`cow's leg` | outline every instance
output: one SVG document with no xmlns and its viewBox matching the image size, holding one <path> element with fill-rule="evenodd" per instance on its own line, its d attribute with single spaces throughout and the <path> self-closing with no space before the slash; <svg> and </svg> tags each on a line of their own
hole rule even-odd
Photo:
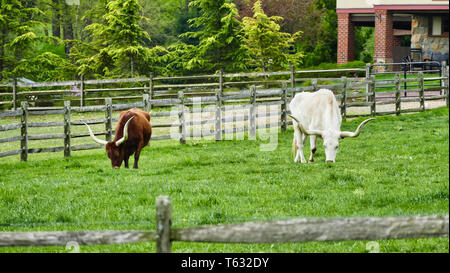
<svg viewBox="0 0 450 273">
<path fill-rule="evenodd" d="M 129 168 L 129 156 L 131 155 L 125 155 L 124 159 L 125 167 L 125 168 Z"/>
<path fill-rule="evenodd" d="M 301 163 L 306 163 L 306 160 L 303 153 L 304 142 L 306 137 L 304 134 L 303 135 L 297 127 L 294 131 L 294 141 L 298 148 L 294 161 L 295 162 L 301 161 Z"/>
<path fill-rule="evenodd" d="M 318 138 L 314 135 L 310 135 L 310 145 L 311 153 L 310 155 L 309 162 L 314 162 L 314 154 L 316 151 L 316 138 Z"/>
<path fill-rule="evenodd" d="M 142 148 L 140 145 L 139 147 L 136 151 L 134 155 L 135 161 L 134 159 L 134 164 L 133 168 L 136 169 L 138 169 L 138 163 L 140 155 L 140 153 Z"/>
<path fill-rule="evenodd" d="M 298 146 L 296 142 L 296 138 L 294 136 L 292 144 L 292 152 L 294 160 L 295 160 L 297 154 Z"/>
</svg>

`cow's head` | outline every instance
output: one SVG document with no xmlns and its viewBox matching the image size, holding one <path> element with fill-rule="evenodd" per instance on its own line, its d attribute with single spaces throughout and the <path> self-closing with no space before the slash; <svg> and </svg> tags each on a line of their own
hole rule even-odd
<svg viewBox="0 0 450 273">
<path fill-rule="evenodd" d="M 336 159 L 337 152 L 339 145 L 339 141 L 344 138 L 349 137 L 353 138 L 358 137 L 364 125 L 376 118 L 371 118 L 362 122 L 358 127 L 355 132 L 341 131 L 333 130 L 331 129 L 322 131 L 318 130 L 307 130 L 301 126 L 299 122 L 298 122 L 300 130 L 303 133 L 307 135 L 314 135 L 318 136 L 322 138 L 325 151 L 326 159 L 327 162 L 335 162 L 335 157 Z"/>
<path fill-rule="evenodd" d="M 92 139 L 96 142 L 100 144 L 105 145 L 108 157 L 110 158 L 111 162 L 113 168 L 120 168 L 121 165 L 124 159 L 125 154 L 125 150 L 121 148 L 121 144 L 122 145 L 127 141 L 128 137 L 128 127 L 130 122 L 134 117 L 133 115 L 126 123 L 123 130 L 123 137 L 120 139 L 116 141 L 108 142 L 100 139 L 95 136 L 91 129 L 89 125 L 85 124 L 88 127 L 89 133 Z"/>
</svg>

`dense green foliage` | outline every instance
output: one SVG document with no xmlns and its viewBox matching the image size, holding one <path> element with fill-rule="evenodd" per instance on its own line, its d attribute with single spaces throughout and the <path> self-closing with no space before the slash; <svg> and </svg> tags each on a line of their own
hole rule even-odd
<svg viewBox="0 0 450 273">
<path fill-rule="evenodd" d="M 115 76 L 130 76 L 147 73 L 157 59 L 157 54 L 160 49 L 157 46 L 152 49 L 143 45 L 151 40 L 149 35 L 138 23 L 148 19 L 139 15 L 141 8 L 137 0 L 118 0 L 116 1 L 109 1 L 106 6 L 107 13 L 103 16 L 101 23 L 94 23 L 86 27 L 86 30 L 91 33 L 92 39 L 91 45 L 95 51 L 95 54 L 79 60 L 80 63 L 79 72 L 84 75 L 89 75 L 90 71 L 96 76 L 104 76 L 108 77 Z"/>
<path fill-rule="evenodd" d="M 75 152 L 71 158 L 63 159 L 62 153 L 30 155 L 28 163 L 21 163 L 18 156 L 0 159 L 0 224 L 1 231 L 114 230 L 155 230 L 155 198 L 160 195 L 170 195 L 173 205 L 173 224 L 175 228 L 276 219 L 287 219 L 301 217 L 332 217 L 430 215 L 449 215 L 449 114 L 447 107 L 416 114 L 380 117 L 366 126 L 358 138 L 343 140 L 340 145 L 336 163 L 327 165 L 321 140 L 319 140 L 315 164 L 294 164 L 291 151 L 293 129 L 278 134 L 278 148 L 271 152 L 262 152 L 259 146 L 267 141 L 238 140 L 217 142 L 205 140 L 190 141 L 182 146 L 176 141 L 153 142 L 142 151 L 139 170 L 111 169 L 109 160 L 103 150 Z M 324 242 L 289 244 L 238 244 L 174 243 L 174 252 L 367 252 L 365 240 L 345 242 Z M 449 237 L 432 239 L 384 240 L 379 242 L 381 252 L 449 252 Z M 155 243 L 80 247 L 82 252 L 155 252 Z M 0 248 L 1 252 L 66 252 L 65 247 L 46 247 L 42 248 Z M 354 130 L 362 119 L 342 123 L 342 130 Z M 60 120 L 61 116 L 45 116 L 50 121 Z M 42 133 L 53 128 L 32 128 Z M 306 141 L 305 154 L 309 154 L 309 141 Z M 32 116 L 42 122 L 43 117 Z M 74 118 L 80 118 L 79 114 L 74 114 Z M 4 119 L 5 124 L 12 120 Z"/>
<path fill-rule="evenodd" d="M 261 1 L 256 1 L 253 8 L 254 13 L 253 17 L 247 17 L 243 18 L 244 30 L 246 34 L 245 41 L 247 45 L 253 61 L 253 65 L 260 68 L 264 71 L 287 69 L 286 65 L 290 64 L 298 66 L 301 62 L 303 54 L 299 52 L 295 54 L 289 54 L 288 49 L 300 37 L 301 33 L 297 32 L 293 34 L 285 33 L 280 31 L 280 26 L 278 22 L 283 20 L 283 17 L 276 16 L 268 17 L 264 12 Z"/>
<path fill-rule="evenodd" d="M 199 30 L 195 32 L 186 32 L 183 36 L 199 40 L 199 43 L 193 48 L 194 52 L 194 57 L 187 62 L 186 67 L 187 70 L 197 70 L 213 72 L 222 68 L 226 71 L 245 71 L 248 58 L 248 53 L 244 47 L 242 23 L 238 19 L 239 15 L 235 5 L 224 0 L 195 0 L 190 3 L 190 6 L 200 9 L 200 16 L 189 20 L 191 26 Z"/>
<path fill-rule="evenodd" d="M 153 73 L 157 75 L 180 75 L 204 73 L 215 73 L 221 69 L 228 72 L 242 72 L 260 70 L 281 70 L 293 65 L 299 68 L 334 62 L 336 58 L 337 20 L 334 0 L 274 0 L 156 0 L 152 1 L 136 0 L 47 0 L 38 1 L 17 0 L 2 0 L 0 4 L 0 83 L 14 77 L 22 77 L 37 81 L 78 79 L 82 74 L 86 78 L 134 77 Z M 366 46 L 367 32 L 357 32 L 356 47 L 361 52 L 361 59 L 367 61 L 370 56 L 370 45 Z"/>
</svg>

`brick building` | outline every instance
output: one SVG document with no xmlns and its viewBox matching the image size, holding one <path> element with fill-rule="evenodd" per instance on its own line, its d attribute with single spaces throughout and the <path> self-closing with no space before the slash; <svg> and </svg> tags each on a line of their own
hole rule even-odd
<svg viewBox="0 0 450 273">
<path fill-rule="evenodd" d="M 354 29 L 358 26 L 373 26 L 375 30 L 374 62 L 383 63 L 399 62 L 403 56 L 410 55 L 412 51 L 419 53 L 413 57 L 413 61 L 434 60 L 448 62 L 449 50 L 449 32 L 448 28 L 449 12 L 449 1 L 437 0 L 337 0 L 338 30 L 338 64 L 346 63 L 355 59 L 354 52 Z M 410 36 L 410 46 L 401 45 L 402 36 Z"/>
</svg>

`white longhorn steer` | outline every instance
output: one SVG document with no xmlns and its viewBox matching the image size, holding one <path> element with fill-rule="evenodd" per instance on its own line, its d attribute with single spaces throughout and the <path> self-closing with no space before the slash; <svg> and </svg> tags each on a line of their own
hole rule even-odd
<svg viewBox="0 0 450 273">
<path fill-rule="evenodd" d="M 332 91 L 325 89 L 320 89 L 319 91 L 311 93 L 307 92 L 297 93 L 289 105 L 294 127 L 293 152 L 295 157 L 294 162 L 301 160 L 302 163 L 307 163 L 303 154 L 303 148 L 305 139 L 309 134 L 310 138 L 311 154 L 309 159 L 310 163 L 314 161 L 314 154 L 316 150 L 316 137 L 322 137 L 327 162 L 335 162 L 335 160 L 338 148 L 339 140 L 346 137 L 358 137 L 363 126 L 375 118 L 367 119 L 360 124 L 355 132 L 346 132 L 340 130 L 342 119 L 339 107 Z"/>
</svg>

